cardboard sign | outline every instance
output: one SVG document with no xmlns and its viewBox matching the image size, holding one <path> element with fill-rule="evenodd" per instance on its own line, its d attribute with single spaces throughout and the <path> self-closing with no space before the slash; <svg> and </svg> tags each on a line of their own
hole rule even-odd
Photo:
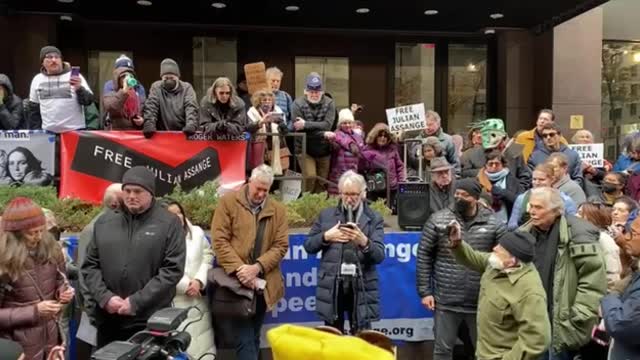
<svg viewBox="0 0 640 360">
<path fill-rule="evenodd" d="M 588 163 L 594 167 L 604 167 L 604 148 L 603 143 L 599 143 L 595 144 L 571 144 L 567 146 L 576 151 L 580 156 L 581 160 Z"/>
<path fill-rule="evenodd" d="M 399 107 L 388 109 L 386 109 L 387 121 L 391 132 L 420 130 L 426 128 L 426 120 L 424 103 L 416 104 Z"/>
<path fill-rule="evenodd" d="M 257 91 L 266 88 L 270 88 L 267 81 L 266 74 L 266 67 L 264 62 L 260 62 L 256 63 L 252 63 L 244 65 L 244 68 L 248 90 L 249 93 L 252 94 Z"/>
<path fill-rule="evenodd" d="M 283 203 L 288 203 L 297 199 L 300 195 L 302 191 L 302 180 L 282 180 L 280 190 L 282 195 L 282 199 Z M 287 169 L 285 175 L 286 176 L 293 176 L 302 177 L 302 174 Z"/>
</svg>

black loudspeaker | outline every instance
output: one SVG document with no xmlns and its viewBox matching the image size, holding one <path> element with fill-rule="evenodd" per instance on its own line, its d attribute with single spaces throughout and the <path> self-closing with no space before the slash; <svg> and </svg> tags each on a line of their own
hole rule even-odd
<svg viewBox="0 0 640 360">
<path fill-rule="evenodd" d="M 406 230 L 421 230 L 423 226 L 430 216 L 429 195 L 429 184 L 422 182 L 411 182 L 409 183 L 399 183 L 397 195 L 397 207 L 398 223 L 401 229 Z"/>
</svg>

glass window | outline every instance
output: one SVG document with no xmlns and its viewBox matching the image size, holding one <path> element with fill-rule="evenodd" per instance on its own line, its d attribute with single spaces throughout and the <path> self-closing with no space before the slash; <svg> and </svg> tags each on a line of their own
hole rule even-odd
<svg viewBox="0 0 640 360">
<path fill-rule="evenodd" d="M 122 51 L 107 51 L 91 50 L 88 55 L 88 67 L 87 72 L 83 74 L 86 78 L 91 90 L 96 95 L 96 99 L 101 107 L 102 92 L 106 82 L 113 79 L 114 75 L 113 74 L 115 61 L 119 56 L 124 54 L 134 61 L 132 52 Z"/>
<path fill-rule="evenodd" d="M 237 43 L 236 39 L 228 38 L 206 37 L 193 37 L 193 86 L 197 94 L 199 99 L 205 95 L 207 90 L 218 77 L 226 77 L 230 79 L 233 84 L 236 84 L 238 70 L 237 67 Z"/>
<path fill-rule="evenodd" d="M 615 160 L 620 152 L 620 147 L 624 136 L 630 132 L 635 131 L 640 127 L 640 120 L 637 115 L 637 105 L 640 101 L 640 79 L 638 75 L 638 67 L 640 63 L 640 42 L 604 41 L 602 57 L 602 127 L 607 130 L 603 132 L 606 152 L 605 157 L 610 160 Z"/>
<path fill-rule="evenodd" d="M 462 135 L 467 133 L 469 123 L 478 120 L 486 119 L 486 79 L 487 49 L 486 45 L 472 44 L 450 44 L 448 51 L 449 65 L 447 130 L 452 134 L 457 133 Z"/>
<path fill-rule="evenodd" d="M 435 44 L 415 44 L 397 43 L 395 51 L 395 106 L 400 106 L 421 103 L 425 103 L 425 109 L 434 109 L 435 87 Z"/>
<path fill-rule="evenodd" d="M 295 56 L 295 91 L 296 97 L 304 96 L 306 78 L 310 72 L 317 72 L 322 79 L 325 92 L 331 95 L 335 103 L 338 110 L 349 107 L 349 59 L 345 57 L 305 57 Z"/>
</svg>

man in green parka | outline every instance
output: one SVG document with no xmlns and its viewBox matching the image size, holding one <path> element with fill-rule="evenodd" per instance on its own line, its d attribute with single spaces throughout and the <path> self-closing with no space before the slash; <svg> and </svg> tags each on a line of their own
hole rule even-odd
<svg viewBox="0 0 640 360">
<path fill-rule="evenodd" d="M 482 273 L 477 316 L 477 332 L 476 359 L 481 360 L 516 360 L 539 360 L 551 344 L 551 329 L 547 309 L 546 294 L 539 275 L 532 263 L 535 251 L 534 244 L 535 239 L 529 233 L 517 232 L 509 232 L 500 237 L 491 254 L 474 250 L 461 240 L 459 224 L 453 223 L 450 227 L 449 239 L 453 255 L 458 262 L 469 268 Z"/>
</svg>

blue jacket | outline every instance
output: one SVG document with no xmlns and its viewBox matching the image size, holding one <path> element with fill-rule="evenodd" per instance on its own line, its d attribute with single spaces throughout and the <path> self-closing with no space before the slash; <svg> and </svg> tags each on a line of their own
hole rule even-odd
<svg viewBox="0 0 640 360">
<path fill-rule="evenodd" d="M 582 164 L 579 154 L 565 145 L 561 143 L 559 152 L 564 154 L 568 160 L 568 173 L 571 179 L 575 181 L 578 185 L 583 186 L 584 180 L 581 166 Z M 528 159 L 528 165 L 532 172 L 536 166 L 544 162 L 552 153 L 545 145 L 536 147 L 536 148 Z"/>
<path fill-rule="evenodd" d="M 607 332 L 614 340 L 609 359 L 614 360 L 640 359 L 640 324 L 640 272 L 636 271 L 632 276 L 631 282 L 621 295 L 611 294 L 604 297 L 601 301 L 601 307 L 604 321 Z"/>
</svg>

